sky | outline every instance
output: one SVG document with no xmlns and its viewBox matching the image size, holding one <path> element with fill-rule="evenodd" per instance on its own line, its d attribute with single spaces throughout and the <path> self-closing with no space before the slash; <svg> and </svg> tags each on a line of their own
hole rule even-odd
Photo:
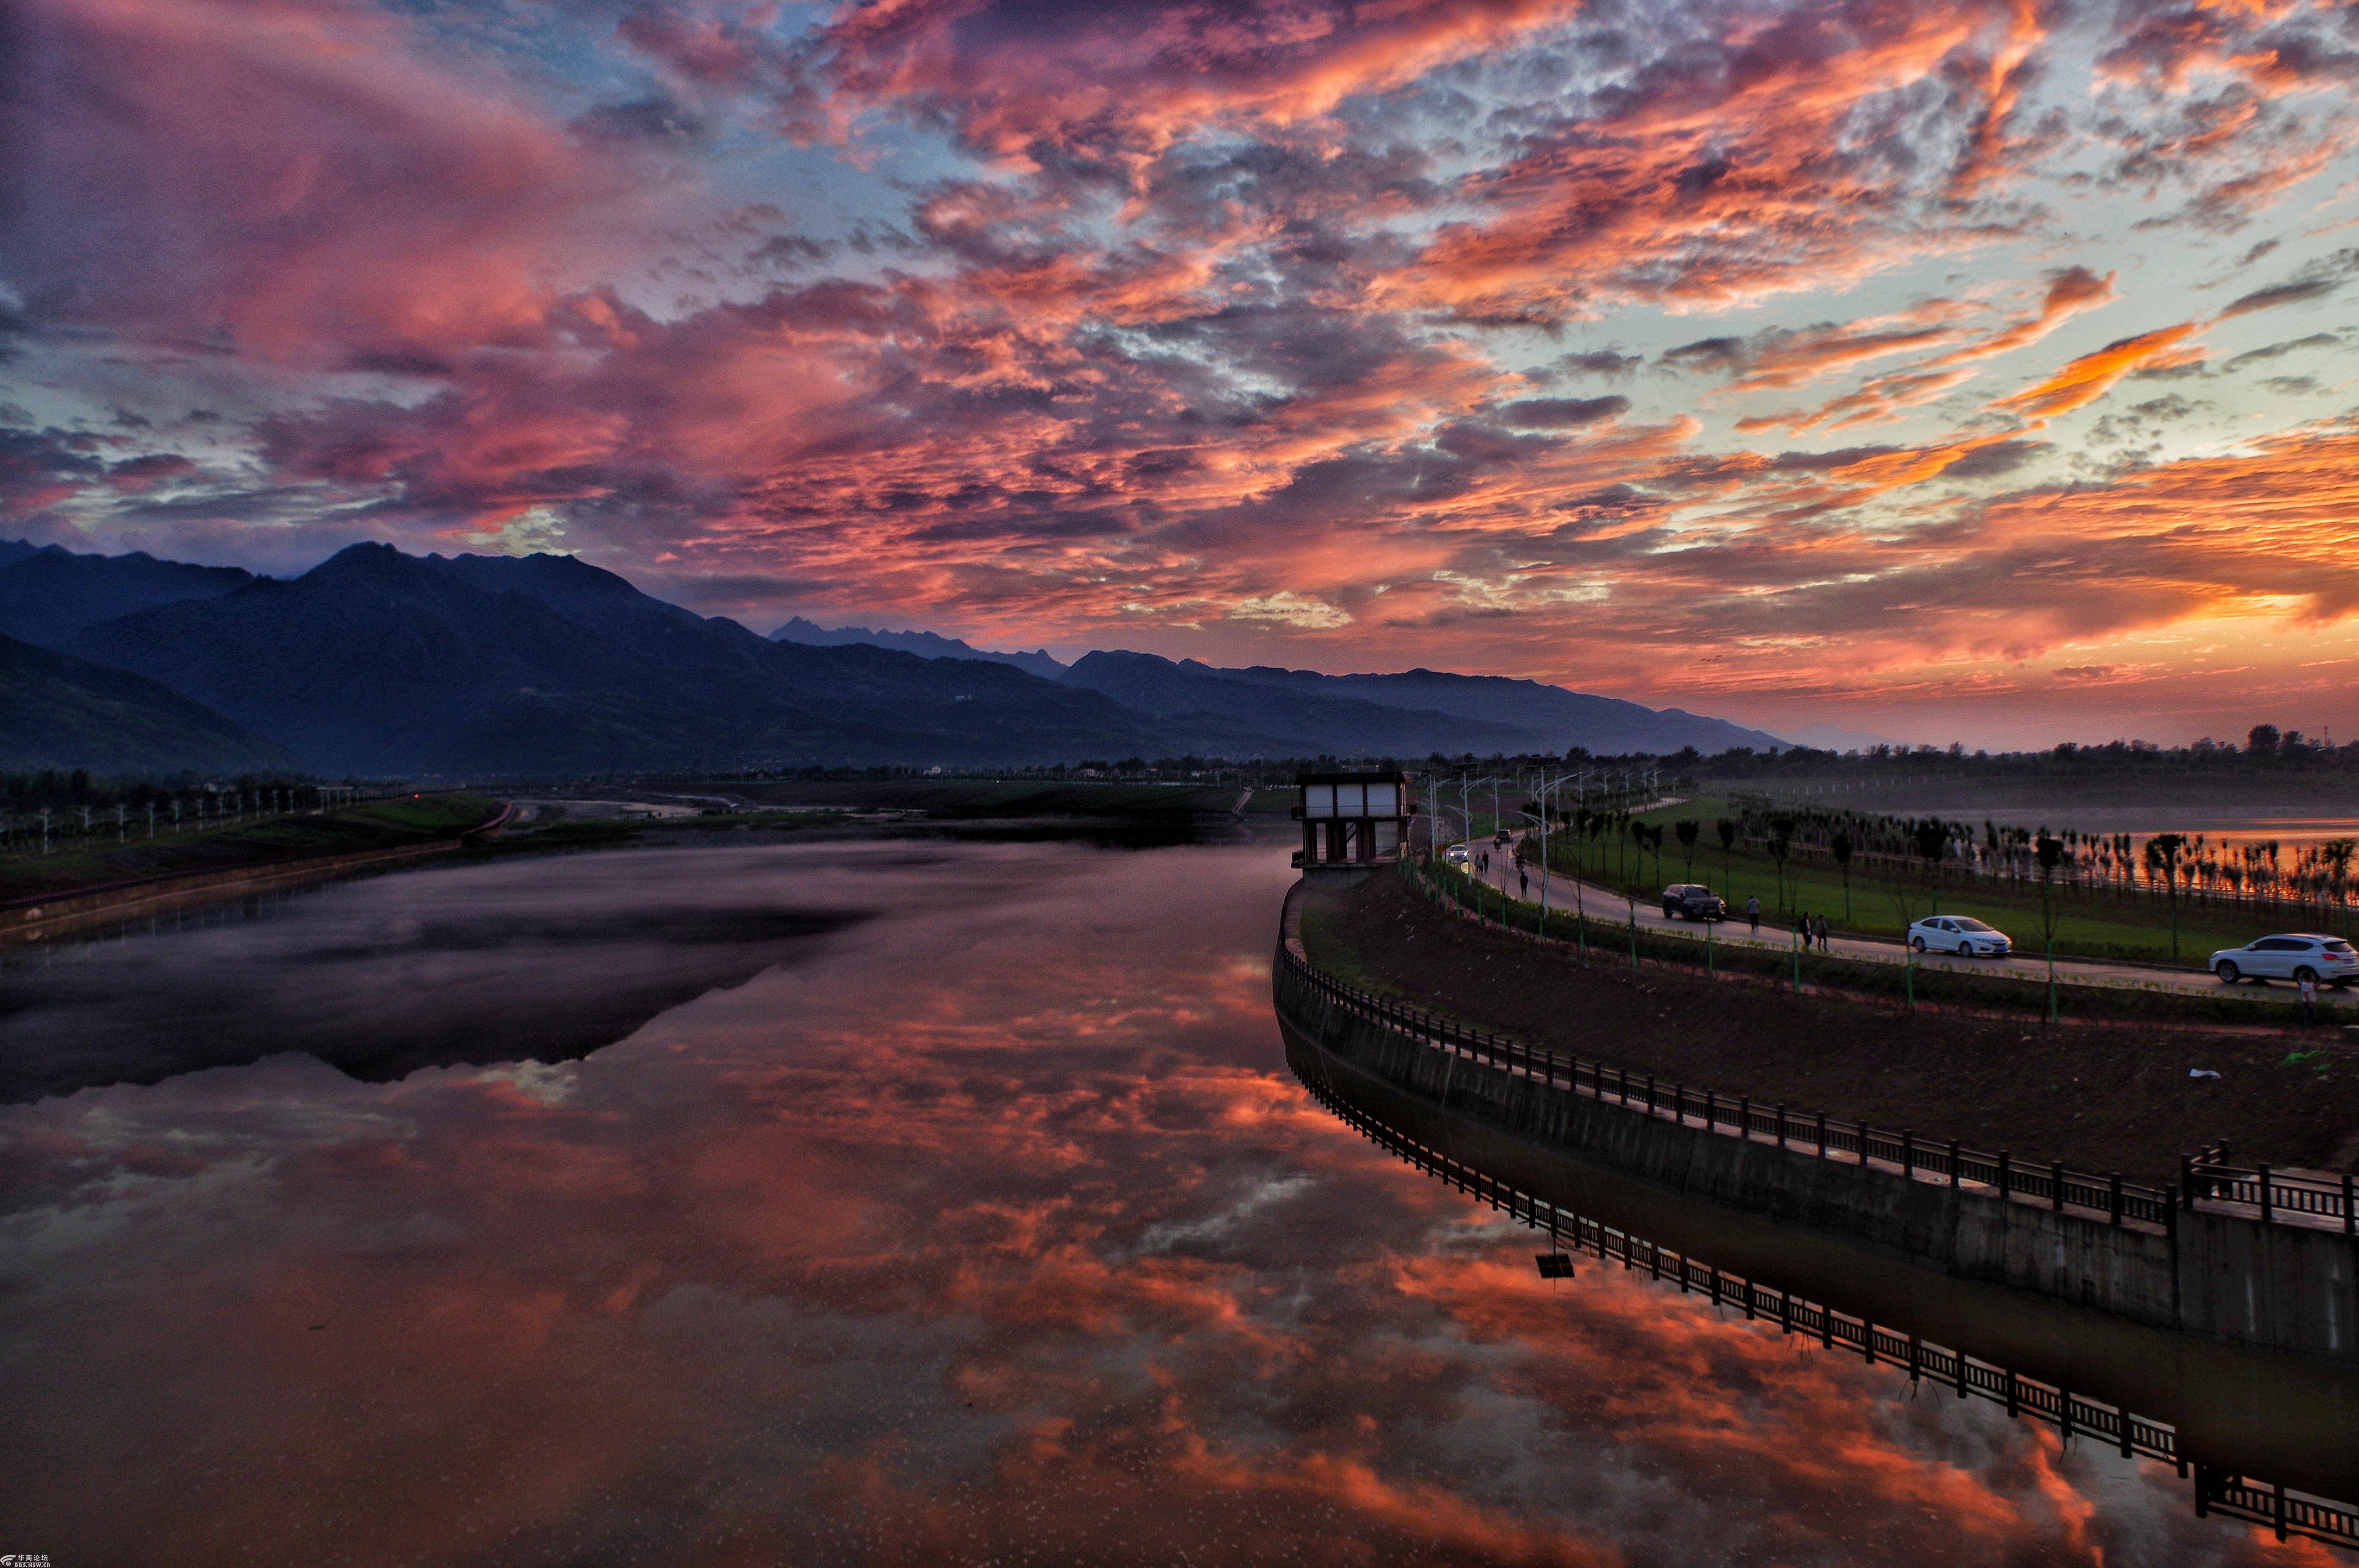
<svg viewBox="0 0 2359 1568">
<path fill-rule="evenodd" d="M 2359 740 L 2358 401 L 2359 11 L 2256 0 L 2192 5 L 1560 4 L 1537 0 L 1175 5 L 922 0 L 831 6 L 328 0 L 24 0 L 0 55 L 0 536 L 294 573 L 362 538 L 419 550 L 570 551 L 709 615 L 932 629 L 992 647 L 1112 648 L 1343 672 L 1430 667 L 1531 677 L 1762 725 L 1980 746 L 2241 735 L 2256 721 Z"/>
</svg>

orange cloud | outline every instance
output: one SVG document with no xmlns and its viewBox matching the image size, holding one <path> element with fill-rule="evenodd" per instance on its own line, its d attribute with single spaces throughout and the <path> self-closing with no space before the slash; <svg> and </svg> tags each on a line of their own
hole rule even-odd
<svg viewBox="0 0 2359 1568">
<path fill-rule="evenodd" d="M 2092 403 L 2110 390 L 2120 379 L 2135 371 L 2185 362 L 2185 353 L 2173 354 L 2174 346 L 2202 329 L 2203 323 L 2187 322 L 2154 330 L 2118 341 L 2075 359 L 2040 383 L 1992 403 L 1992 407 L 2036 418 L 2049 418 Z"/>
</svg>

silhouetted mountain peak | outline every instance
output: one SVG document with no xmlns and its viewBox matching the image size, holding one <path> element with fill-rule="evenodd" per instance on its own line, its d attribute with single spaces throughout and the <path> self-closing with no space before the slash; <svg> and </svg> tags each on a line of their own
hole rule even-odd
<svg viewBox="0 0 2359 1568">
<path fill-rule="evenodd" d="M 425 566 L 420 558 L 408 557 L 391 545 L 364 541 L 344 547 L 295 580 L 316 586 L 342 582 L 400 583 L 419 581 Z"/>
</svg>

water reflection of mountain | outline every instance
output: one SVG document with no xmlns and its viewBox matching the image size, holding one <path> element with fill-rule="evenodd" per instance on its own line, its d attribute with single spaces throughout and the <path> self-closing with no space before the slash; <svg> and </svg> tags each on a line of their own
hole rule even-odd
<svg viewBox="0 0 2359 1568">
<path fill-rule="evenodd" d="M 2359 1370 L 2190 1337 L 1998 1287 L 1957 1280 L 1823 1237 L 1751 1217 L 1568 1158 L 1402 1091 L 1322 1050 L 1280 1018 L 1290 1067 L 1317 1100 L 1372 1141 L 1433 1174 L 1614 1267 L 1652 1272 L 1666 1291 L 1707 1291 L 1749 1318 L 1895 1366 L 1900 1376 L 2006 1404 L 2009 1414 L 2045 1420 L 2080 1439 L 2169 1462 L 2189 1477 L 2194 1508 L 2347 1546 L 2359 1546 Z"/>
<path fill-rule="evenodd" d="M 140 925 L 179 935 L 173 943 L 64 943 L 12 964 L 0 1009 L 0 1102 L 20 1102 L 117 1082 L 148 1085 L 188 1073 L 301 1051 L 365 1082 L 395 1081 L 423 1067 L 575 1059 L 627 1037 L 655 1017 L 715 989 L 735 987 L 869 916 L 862 912 L 751 905 L 521 907 L 504 902 L 428 903 L 379 928 L 306 922 L 303 893 L 281 892 Z"/>
</svg>

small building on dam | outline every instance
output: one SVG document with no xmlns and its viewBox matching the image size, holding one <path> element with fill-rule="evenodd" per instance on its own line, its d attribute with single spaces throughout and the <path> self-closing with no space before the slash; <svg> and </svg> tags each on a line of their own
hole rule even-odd
<svg viewBox="0 0 2359 1568">
<path fill-rule="evenodd" d="M 1303 843 L 1293 862 L 1313 881 L 1332 883 L 1354 881 L 1397 860 L 1408 838 L 1408 822 L 1415 810 L 1405 773 L 1397 770 L 1343 773 L 1305 773 L 1298 775 L 1299 800 L 1293 814 L 1303 827 Z"/>
</svg>

